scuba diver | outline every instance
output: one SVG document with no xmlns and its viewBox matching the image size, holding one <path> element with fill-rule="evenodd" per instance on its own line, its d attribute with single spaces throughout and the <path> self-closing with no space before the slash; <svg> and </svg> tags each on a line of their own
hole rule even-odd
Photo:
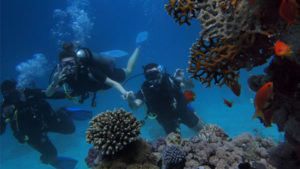
<svg viewBox="0 0 300 169">
<path fill-rule="evenodd" d="M 64 134 L 71 134 L 76 130 L 72 120 L 87 120 L 92 118 L 92 112 L 84 109 L 79 109 L 61 108 L 56 111 L 55 112 L 45 99 L 61 99 L 66 97 L 64 92 L 55 92 L 51 97 L 47 97 L 42 89 L 32 89 L 26 88 L 21 91 L 16 89 L 17 82 L 13 80 L 6 80 L 1 83 L 1 93 L 4 99 L 1 104 L 0 113 L 0 135 L 4 134 L 7 124 L 9 123 L 13 132 L 13 134 L 19 143 L 26 143 L 35 150 L 41 153 L 40 159 L 42 163 L 51 165 L 57 169 L 74 169 L 77 163 L 77 160 L 66 157 L 57 156 L 57 150 L 50 140 L 47 135 L 48 132 L 54 132 Z"/>
<path fill-rule="evenodd" d="M 124 81 L 129 75 L 132 71 L 135 64 L 140 51 L 141 46 L 140 44 L 147 39 L 147 32 L 141 32 L 137 37 L 136 43 L 137 47 L 131 56 L 128 61 L 127 67 L 122 69 L 115 66 L 115 61 L 113 57 L 122 57 L 115 53 L 107 54 L 109 52 L 104 52 L 101 54 L 92 52 L 87 48 L 83 48 L 77 47 L 72 43 L 66 43 L 62 45 L 63 50 L 59 55 L 59 63 L 57 67 L 58 69 L 54 76 L 53 81 L 46 91 L 46 95 L 50 96 L 59 88 L 62 86 L 68 95 L 70 99 L 76 102 L 83 103 L 84 100 L 89 97 L 89 93 L 92 92 L 93 94 L 92 102 L 91 106 L 95 107 L 96 92 L 106 90 L 112 87 L 116 89 L 121 93 L 123 98 L 126 99 L 128 95 L 129 91 L 125 90 L 120 83 Z M 71 89 L 71 93 L 68 93 L 65 84 L 67 84 L 69 89 Z M 76 100 L 76 96 L 82 97 L 78 100 Z"/>
<path fill-rule="evenodd" d="M 172 77 L 167 73 L 165 73 L 162 66 L 155 63 L 150 63 L 143 67 L 146 80 L 143 84 L 140 90 L 134 95 L 134 93 L 130 92 L 127 98 L 127 100 L 131 109 L 135 110 L 142 106 L 144 102 L 147 107 L 147 114 L 148 118 L 152 119 L 156 119 L 160 125 L 164 128 L 165 132 L 168 134 L 172 132 L 180 133 L 180 123 L 184 124 L 193 130 L 197 132 L 202 129 L 205 124 L 195 113 L 192 107 L 188 103 L 181 89 L 190 89 L 194 87 L 194 85 L 191 79 L 186 79 L 184 76 L 184 71 L 181 69 L 177 69 L 173 77 Z"/>
</svg>

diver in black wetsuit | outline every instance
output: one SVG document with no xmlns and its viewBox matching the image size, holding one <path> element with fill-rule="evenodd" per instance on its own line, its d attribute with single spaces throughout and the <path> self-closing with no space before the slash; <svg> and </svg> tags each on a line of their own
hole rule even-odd
<svg viewBox="0 0 300 169">
<path fill-rule="evenodd" d="M 168 73 L 164 73 L 161 66 L 155 63 L 151 63 L 144 66 L 144 75 L 146 79 L 142 86 L 141 90 L 135 95 L 132 93 L 129 94 L 127 99 L 131 108 L 136 109 L 140 107 L 144 103 L 146 104 L 148 109 L 147 112 L 148 115 L 154 115 L 156 119 L 162 126 L 167 134 L 172 132 L 176 132 L 180 133 L 180 122 L 197 132 L 202 129 L 205 124 L 195 113 L 193 109 L 189 106 L 185 97 L 181 89 L 188 89 L 194 86 L 191 80 L 184 78 L 184 73 L 182 69 L 177 69 L 173 77 L 171 77 Z"/>
<path fill-rule="evenodd" d="M 76 130 L 72 120 L 72 113 L 66 109 L 62 108 L 57 111 L 54 111 L 45 99 L 61 99 L 66 97 L 64 92 L 55 92 L 52 97 L 47 97 L 43 91 L 39 89 L 30 89 L 26 88 L 22 91 L 16 90 L 16 82 L 12 80 L 7 80 L 1 83 L 1 90 L 4 100 L 1 105 L 0 118 L 1 123 L 0 134 L 1 136 L 4 132 L 8 123 L 9 123 L 13 132 L 14 137 L 21 143 L 26 143 L 36 150 L 41 153 L 40 159 L 42 163 L 49 164 L 58 169 L 71 169 L 75 167 L 77 161 L 73 159 L 65 157 L 58 157 L 56 149 L 49 139 L 47 135 L 48 132 L 54 132 L 64 134 L 71 134 Z"/>
<path fill-rule="evenodd" d="M 114 59 L 109 57 L 103 56 L 97 53 L 93 53 L 87 48 L 76 48 L 74 44 L 70 43 L 64 43 L 63 46 L 63 51 L 60 52 L 59 57 L 58 71 L 54 76 L 53 81 L 46 91 L 46 95 L 50 96 L 61 86 L 66 83 L 71 90 L 70 96 L 74 99 L 74 96 L 81 96 L 81 98 L 78 102 L 82 103 L 85 99 L 89 97 L 90 92 L 94 93 L 94 96 L 92 100 L 92 106 L 95 106 L 95 99 L 97 91 L 106 90 L 112 87 L 116 88 L 122 94 L 123 98 L 127 98 L 129 92 L 124 89 L 120 83 L 124 81 L 132 71 L 140 50 L 140 46 L 137 47 L 130 58 L 127 67 L 123 69 L 119 68 L 116 68 L 115 64 Z"/>
</svg>

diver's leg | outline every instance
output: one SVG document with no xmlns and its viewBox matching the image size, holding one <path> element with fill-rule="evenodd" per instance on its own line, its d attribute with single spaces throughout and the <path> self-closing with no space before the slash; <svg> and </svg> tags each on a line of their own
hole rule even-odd
<svg viewBox="0 0 300 169">
<path fill-rule="evenodd" d="M 141 46 L 137 47 L 131 56 L 128 61 L 127 66 L 125 70 L 126 74 L 126 76 L 127 78 L 132 71 L 133 71 L 133 67 L 134 67 L 140 51 Z"/>
<path fill-rule="evenodd" d="M 179 133 L 179 135 L 181 131 L 180 130 L 180 126 L 178 120 L 161 119 L 160 119 L 157 119 L 158 123 L 162 126 L 167 135 L 171 133 L 172 132 Z"/>
<path fill-rule="evenodd" d="M 33 148 L 36 150 L 41 153 L 40 159 L 42 163 L 47 164 L 51 164 L 49 165 L 55 166 L 56 165 L 58 161 L 57 160 L 57 151 L 56 149 L 49 139 L 47 135 L 46 135 L 40 134 L 42 135 L 29 137 L 28 144 Z"/>
<path fill-rule="evenodd" d="M 183 114 L 181 114 L 181 122 L 187 126 L 191 129 L 196 132 L 199 132 L 205 125 L 204 121 L 197 116 L 194 111 L 193 111 L 189 109 Z"/>
<path fill-rule="evenodd" d="M 56 115 L 51 117 L 52 118 L 48 118 L 47 121 L 49 127 L 48 130 L 50 132 L 54 132 L 64 134 L 70 134 L 74 133 L 75 129 L 75 126 L 71 117 L 71 112 L 66 111 L 64 108 L 62 108 L 56 111 Z"/>
</svg>

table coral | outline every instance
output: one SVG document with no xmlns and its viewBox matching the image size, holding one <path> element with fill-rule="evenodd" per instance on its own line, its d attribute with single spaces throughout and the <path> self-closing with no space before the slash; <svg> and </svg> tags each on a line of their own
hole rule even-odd
<svg viewBox="0 0 300 169">
<path fill-rule="evenodd" d="M 110 112 L 109 110 L 104 113 L 100 113 L 89 122 L 89 127 L 86 133 L 86 140 L 88 143 L 93 144 L 95 149 L 99 150 L 104 155 L 113 155 L 124 148 L 130 143 L 134 142 L 138 137 L 140 133 L 141 124 L 132 113 L 128 113 L 123 109 L 115 110 Z"/>
</svg>

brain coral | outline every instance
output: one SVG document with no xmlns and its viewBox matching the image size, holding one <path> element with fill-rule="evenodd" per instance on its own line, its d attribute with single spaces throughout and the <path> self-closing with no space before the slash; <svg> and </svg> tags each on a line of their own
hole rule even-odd
<svg viewBox="0 0 300 169">
<path fill-rule="evenodd" d="M 140 132 L 141 123 L 137 120 L 135 116 L 133 116 L 131 112 L 127 112 L 121 108 L 122 109 L 111 111 L 107 111 L 104 113 L 100 113 L 89 122 L 89 127 L 86 133 L 86 141 L 89 143 L 94 145 L 95 149 L 100 150 L 103 155 L 113 155 L 117 152 L 121 150 L 128 144 L 136 140 Z"/>
</svg>

